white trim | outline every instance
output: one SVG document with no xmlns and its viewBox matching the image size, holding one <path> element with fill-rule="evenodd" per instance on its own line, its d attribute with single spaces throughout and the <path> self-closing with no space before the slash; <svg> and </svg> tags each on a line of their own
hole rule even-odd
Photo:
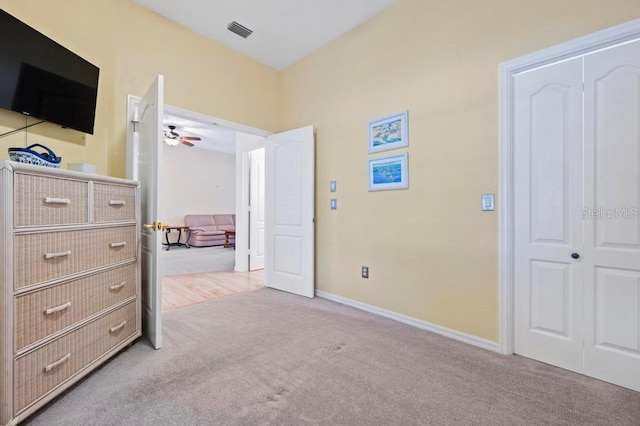
<svg viewBox="0 0 640 426">
<path fill-rule="evenodd" d="M 271 132 L 221 118 L 200 113 L 182 108 L 164 104 L 164 112 L 172 116 L 202 123 L 207 123 L 231 129 L 245 133 L 266 137 L 272 134 Z M 141 98 L 133 95 L 128 95 L 128 104 L 136 106 Z M 130 117 L 129 122 L 134 118 Z"/>
<path fill-rule="evenodd" d="M 249 263 L 248 240 L 248 226 L 249 222 L 248 209 L 249 189 L 248 178 L 246 174 L 249 168 L 249 153 L 241 151 L 237 139 L 236 141 L 236 154 L 235 158 L 236 164 L 235 169 L 236 175 L 235 179 L 236 185 L 236 214 L 235 227 L 236 231 L 235 246 L 235 261 L 234 272 L 248 272 Z"/>
<path fill-rule="evenodd" d="M 512 119 L 511 113 L 512 85 L 512 70 L 503 64 L 500 68 L 499 107 L 499 175 L 498 206 L 499 227 L 498 268 L 498 281 L 499 285 L 498 292 L 498 329 L 499 334 L 498 345 L 501 354 L 513 354 L 513 327 L 514 323 L 513 306 L 513 250 L 514 246 L 513 239 L 513 194 Z"/>
<path fill-rule="evenodd" d="M 137 167 L 138 160 L 136 157 L 139 152 L 137 133 L 134 134 L 135 125 L 138 123 L 137 108 L 140 98 L 128 95 L 127 99 L 126 138 L 126 172 L 125 176 L 127 179 L 138 180 L 139 177 Z"/>
<path fill-rule="evenodd" d="M 500 65 L 501 70 L 505 69 L 510 71 L 511 75 L 519 73 L 546 65 L 577 57 L 620 44 L 636 39 L 640 36 L 640 19 L 636 19 L 631 21 L 606 29 L 551 47 L 505 62 Z"/>
<path fill-rule="evenodd" d="M 250 202 L 249 197 L 249 157 L 251 151 L 265 147 L 266 138 L 256 135 L 249 135 L 241 132 L 236 134 L 236 218 L 235 259 L 235 266 L 234 270 L 237 272 L 247 272 L 249 268 L 249 220 L 248 207 Z"/>
<path fill-rule="evenodd" d="M 607 29 L 500 64 L 499 69 L 500 86 L 499 91 L 499 215 L 499 264 L 498 313 L 499 335 L 498 349 L 501 354 L 513 354 L 514 290 L 513 238 L 514 232 L 513 179 L 513 120 L 512 111 L 513 77 L 517 74 L 543 66 L 588 54 L 640 38 L 640 18 Z"/>
<path fill-rule="evenodd" d="M 460 332 L 410 317 L 391 311 L 380 308 L 340 296 L 320 291 L 315 291 L 316 296 L 352 307 L 406 324 L 411 326 L 425 330 L 459 341 L 494 352 L 498 352 L 498 344 L 494 342 Z"/>
<path fill-rule="evenodd" d="M 266 137 L 272 134 L 271 132 L 220 118 L 165 104 L 164 107 L 164 113 L 180 118 L 192 121 L 220 126 L 236 131 L 259 136 Z M 127 100 L 127 127 L 126 142 L 127 146 L 126 169 L 126 175 L 127 179 L 137 180 L 136 162 L 134 158 L 138 151 L 136 146 L 137 142 L 134 133 L 134 122 L 137 122 L 136 109 L 141 98 L 133 95 L 128 95 Z"/>
</svg>

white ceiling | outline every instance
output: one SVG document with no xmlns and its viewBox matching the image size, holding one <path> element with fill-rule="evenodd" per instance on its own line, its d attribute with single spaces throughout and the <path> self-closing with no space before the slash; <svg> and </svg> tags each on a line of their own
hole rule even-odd
<svg viewBox="0 0 640 426">
<path fill-rule="evenodd" d="M 230 48 L 255 59 L 277 70 L 283 70 L 336 38 L 371 18 L 397 0 L 179 0 L 134 0 L 139 4 L 225 45 Z M 226 29 L 227 25 L 233 20 L 254 31 L 246 40 Z"/>
</svg>

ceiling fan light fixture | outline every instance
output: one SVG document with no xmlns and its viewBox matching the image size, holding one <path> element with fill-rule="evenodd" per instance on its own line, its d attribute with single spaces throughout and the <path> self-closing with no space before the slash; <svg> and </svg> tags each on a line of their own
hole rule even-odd
<svg viewBox="0 0 640 426">
<path fill-rule="evenodd" d="M 200 141 L 202 138 L 195 136 L 181 136 L 176 130 L 176 125 L 168 125 L 168 130 L 164 129 L 164 142 L 171 146 L 175 146 L 181 144 L 190 147 L 196 146 L 190 141 Z"/>
</svg>

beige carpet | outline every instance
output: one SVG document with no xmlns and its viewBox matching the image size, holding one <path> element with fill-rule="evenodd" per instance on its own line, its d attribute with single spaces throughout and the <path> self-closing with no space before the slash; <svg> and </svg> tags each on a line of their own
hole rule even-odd
<svg viewBox="0 0 640 426">
<path fill-rule="evenodd" d="M 268 289 L 248 293 L 165 313 L 165 348 L 156 352 L 144 341 L 134 345 L 33 418 L 31 425 L 457 425 L 640 425 L 640 393 L 635 392 L 517 356 L 502 356 L 322 299 L 307 299 Z"/>
</svg>

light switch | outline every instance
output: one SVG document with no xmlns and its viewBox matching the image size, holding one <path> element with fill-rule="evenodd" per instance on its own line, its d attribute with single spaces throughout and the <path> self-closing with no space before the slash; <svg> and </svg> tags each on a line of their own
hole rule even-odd
<svg viewBox="0 0 640 426">
<path fill-rule="evenodd" d="M 336 192 L 337 190 L 337 184 L 335 180 L 331 181 L 330 182 L 330 192 Z"/>
<path fill-rule="evenodd" d="M 361 277 L 367 279 L 369 278 L 369 267 L 367 266 L 362 266 L 361 269 Z"/>
<path fill-rule="evenodd" d="M 337 200 L 336 198 L 332 198 L 331 201 L 331 210 L 337 210 Z"/>
<path fill-rule="evenodd" d="M 482 211 L 494 211 L 495 209 L 494 198 L 494 194 L 482 194 Z"/>
</svg>

